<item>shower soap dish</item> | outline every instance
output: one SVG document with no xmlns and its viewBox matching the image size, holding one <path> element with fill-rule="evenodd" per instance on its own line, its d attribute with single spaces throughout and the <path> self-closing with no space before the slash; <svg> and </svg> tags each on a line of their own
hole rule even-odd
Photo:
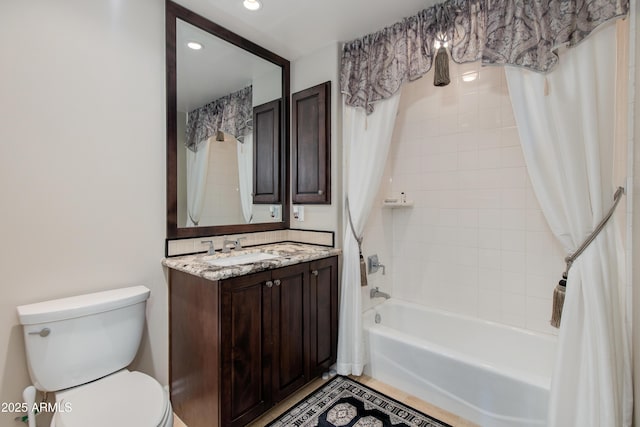
<svg viewBox="0 0 640 427">
<path fill-rule="evenodd" d="M 383 207 L 388 208 L 395 208 L 412 207 L 414 203 L 413 201 L 408 200 L 404 202 L 403 202 L 398 198 L 385 198 L 383 201 Z"/>
</svg>

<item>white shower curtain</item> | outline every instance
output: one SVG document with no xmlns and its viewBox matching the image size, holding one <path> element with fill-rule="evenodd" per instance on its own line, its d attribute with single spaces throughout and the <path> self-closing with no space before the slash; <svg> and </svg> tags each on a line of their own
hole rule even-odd
<svg viewBox="0 0 640 427">
<path fill-rule="evenodd" d="M 374 112 L 367 116 L 363 109 L 343 105 L 345 182 L 344 186 L 355 233 L 361 237 L 379 187 L 390 145 L 400 97 L 399 92 L 390 98 L 376 103 Z M 345 208 L 344 219 L 345 224 L 343 250 L 342 288 L 339 315 L 337 370 L 342 375 L 361 375 L 364 365 L 360 268 L 358 244 L 349 224 L 349 217 Z"/>
<path fill-rule="evenodd" d="M 622 183 L 613 182 L 614 150 L 616 51 L 615 25 L 608 24 L 578 46 L 562 53 L 557 69 L 545 76 L 521 69 L 506 68 L 508 86 L 529 174 L 536 195 L 551 229 L 568 253 L 576 250 L 610 208 L 617 185 Z M 613 218 L 600 235 L 575 262 L 569 272 L 556 361 L 553 375 L 547 427 L 570 427 L 630 426 L 632 405 L 630 358 L 625 318 L 624 289 L 624 253 Z M 545 97 L 545 83 L 549 93 Z"/>
<path fill-rule="evenodd" d="M 197 226 L 199 223 L 203 207 L 209 162 L 209 151 L 210 143 L 208 139 L 198 144 L 195 152 L 185 147 L 187 151 L 187 205 L 188 213 L 187 226 Z"/>
<path fill-rule="evenodd" d="M 251 223 L 253 214 L 252 192 L 253 184 L 252 176 L 253 166 L 253 135 L 250 133 L 243 138 L 244 143 L 237 142 L 237 151 L 239 178 L 239 189 L 242 211 L 244 220 L 247 224 Z"/>
</svg>

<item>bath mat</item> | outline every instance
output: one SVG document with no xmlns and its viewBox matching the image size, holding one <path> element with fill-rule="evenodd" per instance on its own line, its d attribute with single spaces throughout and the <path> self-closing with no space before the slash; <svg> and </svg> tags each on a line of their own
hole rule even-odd
<svg viewBox="0 0 640 427">
<path fill-rule="evenodd" d="M 299 402 L 288 411 L 272 422 L 267 425 L 267 427 L 407 427 L 452 427 L 447 424 L 401 403 L 358 382 L 344 376 L 337 376 L 329 382 L 323 385 Z"/>
</svg>

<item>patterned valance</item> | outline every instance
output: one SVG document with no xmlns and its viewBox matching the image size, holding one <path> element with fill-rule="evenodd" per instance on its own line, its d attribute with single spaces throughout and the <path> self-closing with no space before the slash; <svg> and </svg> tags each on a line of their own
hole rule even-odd
<svg viewBox="0 0 640 427">
<path fill-rule="evenodd" d="M 558 61 L 557 48 L 565 45 L 574 46 L 584 39 L 601 24 L 627 14 L 630 0 L 449 0 L 443 3 L 437 4 L 382 30 L 345 44 L 343 48 L 341 71 L 341 90 L 345 95 L 347 105 L 365 108 L 369 114 L 373 111 L 372 103 L 388 98 L 399 90 L 403 82 L 420 78 L 430 70 L 436 53 L 434 42 L 444 35 L 449 44 L 452 59 L 458 63 L 480 61 L 484 64 L 498 64 L 518 66 L 544 73 L 552 70 Z"/>
<path fill-rule="evenodd" d="M 248 87 L 215 100 L 207 104 L 188 113 L 187 120 L 186 140 L 185 144 L 191 151 L 196 151 L 199 143 L 206 140 L 220 131 L 230 134 L 237 138 L 243 137 L 251 131 L 249 124 L 252 118 L 252 85 Z"/>
</svg>

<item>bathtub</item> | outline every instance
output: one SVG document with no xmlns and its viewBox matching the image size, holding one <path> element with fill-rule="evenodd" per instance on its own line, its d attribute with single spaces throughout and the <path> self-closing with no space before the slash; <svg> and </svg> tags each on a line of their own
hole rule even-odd
<svg viewBox="0 0 640 427">
<path fill-rule="evenodd" d="M 368 363 L 363 373 L 482 426 L 491 427 L 525 427 L 545 425 L 552 368 L 556 349 L 556 337 L 527 331 L 397 300 L 390 299 L 364 313 L 363 325 Z"/>
</svg>

